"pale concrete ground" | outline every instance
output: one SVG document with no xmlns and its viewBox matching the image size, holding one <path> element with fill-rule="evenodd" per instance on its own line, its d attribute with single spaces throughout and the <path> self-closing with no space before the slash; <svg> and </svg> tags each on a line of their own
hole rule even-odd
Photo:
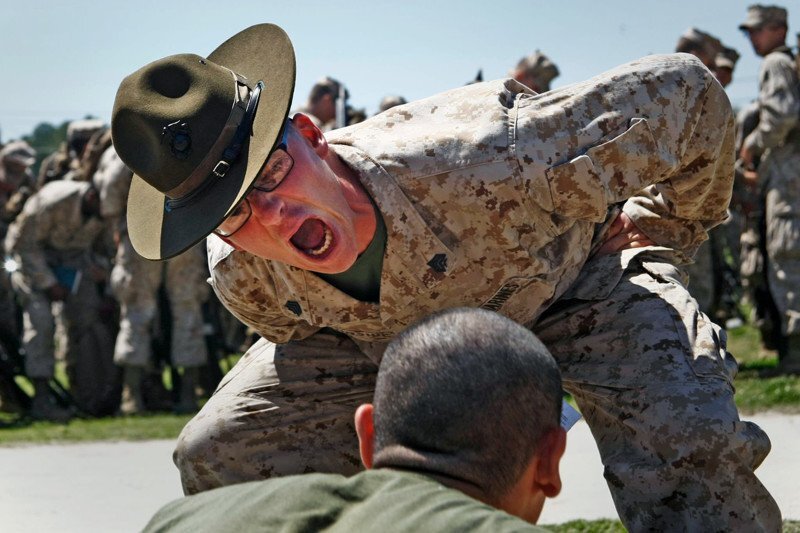
<svg viewBox="0 0 800 533">
<path fill-rule="evenodd" d="M 149 441 L 0 448 L 0 531 L 6 533 L 27 532 L 132 532 L 140 530 L 161 505 L 182 495 L 177 474 L 171 460 L 173 441 Z M 567 452 L 562 464 L 564 488 L 561 496 L 546 505 L 540 523 L 562 523 L 576 518 L 592 519 L 617 516 L 602 476 L 602 466 L 587 426 L 582 420 L 569 433 Z M 800 416 L 764 413 L 748 418 L 758 423 L 771 437 L 773 450 L 757 473 L 775 497 L 785 517 L 800 520 Z"/>
</svg>

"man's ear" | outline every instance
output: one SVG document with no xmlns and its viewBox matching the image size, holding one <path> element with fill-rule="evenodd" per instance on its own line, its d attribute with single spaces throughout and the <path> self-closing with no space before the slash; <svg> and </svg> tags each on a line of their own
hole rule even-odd
<svg viewBox="0 0 800 533">
<path fill-rule="evenodd" d="M 292 117 L 291 122 L 295 129 L 311 146 L 320 157 L 323 158 L 328 154 L 328 144 L 322 132 L 309 117 L 301 113 L 297 113 Z"/>
<path fill-rule="evenodd" d="M 535 483 L 545 496 L 551 498 L 556 496 L 560 493 L 562 486 L 559 465 L 565 451 L 566 445 L 566 432 L 562 427 L 558 426 L 544 435 L 537 449 L 536 455 L 538 459 L 536 469 Z"/>
<path fill-rule="evenodd" d="M 355 415 L 355 427 L 359 442 L 359 450 L 362 462 L 367 469 L 371 469 L 373 464 L 374 452 L 374 421 L 373 417 L 374 409 L 372 404 L 362 404 L 357 409 Z"/>
</svg>

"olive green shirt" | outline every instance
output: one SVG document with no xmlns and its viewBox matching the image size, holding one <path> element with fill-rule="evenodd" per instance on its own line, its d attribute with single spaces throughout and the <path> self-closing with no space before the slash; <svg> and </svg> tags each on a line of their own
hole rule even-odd
<svg viewBox="0 0 800 533">
<path fill-rule="evenodd" d="M 157 513 L 145 528 L 145 532 L 181 532 L 194 533 L 204 531 L 222 532 L 267 531 L 304 532 L 320 531 L 333 532 L 475 532 L 546 531 L 476 500 L 459 491 L 447 487 L 423 475 L 386 469 L 364 471 L 350 478 L 334 474 L 306 474 L 228 486 L 187 497 L 168 504 Z"/>
</svg>

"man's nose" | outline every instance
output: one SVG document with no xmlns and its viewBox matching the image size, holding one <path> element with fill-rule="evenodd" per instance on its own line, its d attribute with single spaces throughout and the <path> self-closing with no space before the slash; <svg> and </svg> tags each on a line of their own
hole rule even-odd
<svg viewBox="0 0 800 533">
<path fill-rule="evenodd" d="M 253 190 L 249 199 L 252 212 L 251 216 L 257 217 L 260 223 L 267 226 L 276 225 L 283 219 L 286 208 L 284 201 L 277 195 L 257 190 Z"/>
</svg>

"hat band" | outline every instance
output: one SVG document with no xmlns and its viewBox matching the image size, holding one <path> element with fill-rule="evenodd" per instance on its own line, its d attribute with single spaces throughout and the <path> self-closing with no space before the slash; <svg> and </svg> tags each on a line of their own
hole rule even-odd
<svg viewBox="0 0 800 533">
<path fill-rule="evenodd" d="M 169 199 L 177 200 L 191 194 L 214 176 L 212 172 L 232 140 L 246 113 L 246 98 L 250 91 L 243 78 L 231 71 L 235 79 L 235 96 L 230 113 L 222 130 L 206 156 L 186 179 L 174 188 L 164 192 Z"/>
</svg>

